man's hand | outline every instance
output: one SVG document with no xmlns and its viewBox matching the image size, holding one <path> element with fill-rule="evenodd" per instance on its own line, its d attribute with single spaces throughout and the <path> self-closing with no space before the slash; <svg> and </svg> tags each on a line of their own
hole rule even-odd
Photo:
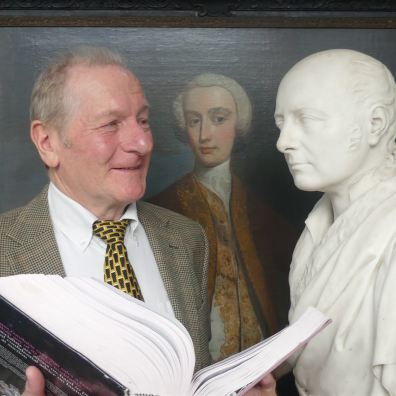
<svg viewBox="0 0 396 396">
<path fill-rule="evenodd" d="M 26 371 L 26 378 L 25 389 L 22 396 L 45 396 L 45 382 L 44 378 L 42 374 L 38 368 L 33 366 L 29 366 Z"/>
<path fill-rule="evenodd" d="M 269 375 L 265 376 L 262 380 L 246 393 L 246 396 L 276 396 L 276 382 L 274 378 L 270 373 Z"/>
<path fill-rule="evenodd" d="M 39 369 L 33 366 L 27 367 L 26 373 L 27 381 L 26 379 L 25 389 L 22 396 L 45 396 L 45 383 L 44 378 L 42 374 Z M 249 390 L 246 394 L 246 396 L 276 396 L 276 382 L 273 376 L 270 374 L 265 377 L 253 388 Z"/>
</svg>

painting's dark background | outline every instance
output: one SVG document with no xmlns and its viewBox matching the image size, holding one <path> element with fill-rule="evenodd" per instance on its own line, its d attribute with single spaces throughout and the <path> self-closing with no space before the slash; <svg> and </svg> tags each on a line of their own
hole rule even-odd
<svg viewBox="0 0 396 396">
<path fill-rule="evenodd" d="M 365 52 L 384 62 L 396 74 L 396 58 L 395 53 L 396 29 L 326 29 L 248 28 L 143 28 L 65 27 L 61 28 L 39 27 L 2 27 L 0 33 L 0 212 L 24 203 L 38 192 L 46 182 L 46 173 L 29 139 L 29 97 L 33 82 L 40 70 L 54 54 L 61 50 L 83 44 L 106 46 L 119 50 L 141 80 L 152 108 L 151 123 L 156 145 L 148 180 L 147 197 L 153 196 L 190 169 L 192 164 L 192 157 L 188 148 L 176 140 L 174 134 L 176 126 L 172 111 L 172 101 L 183 86 L 192 76 L 207 71 L 224 74 L 237 80 L 247 91 L 253 103 L 253 122 L 251 132 L 245 144 L 235 155 L 235 164 L 242 175 L 260 195 L 271 200 L 276 208 L 300 227 L 307 212 L 317 197 L 311 193 L 302 193 L 296 190 L 281 155 L 274 149 L 278 133 L 273 122 L 274 103 L 278 84 L 285 72 L 297 61 L 311 53 L 330 48 L 350 48 Z"/>
</svg>

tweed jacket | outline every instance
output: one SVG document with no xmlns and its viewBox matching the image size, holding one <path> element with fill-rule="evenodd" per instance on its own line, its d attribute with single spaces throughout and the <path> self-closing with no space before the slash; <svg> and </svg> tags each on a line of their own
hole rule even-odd
<svg viewBox="0 0 396 396">
<path fill-rule="evenodd" d="M 137 202 L 138 217 L 145 230 L 176 317 L 186 327 L 190 334 L 194 344 L 196 356 L 196 370 L 205 366 L 210 362 L 208 343 L 210 336 L 207 291 L 208 249 L 208 243 L 202 227 L 183 216 L 170 211 L 145 202 Z M 5 276 L 26 273 L 36 273 L 66 275 L 62 263 L 49 213 L 47 195 L 48 185 L 41 193 L 25 206 L 10 211 L 0 215 L 0 276 Z"/>
</svg>

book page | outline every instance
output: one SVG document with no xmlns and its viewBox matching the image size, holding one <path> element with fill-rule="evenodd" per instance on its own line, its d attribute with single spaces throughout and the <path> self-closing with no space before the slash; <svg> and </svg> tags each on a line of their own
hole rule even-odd
<svg viewBox="0 0 396 396">
<path fill-rule="evenodd" d="M 266 375 L 270 373 L 283 362 L 294 353 L 300 349 L 317 333 L 330 323 L 330 319 L 326 317 L 314 308 L 310 308 L 295 322 L 270 338 L 263 341 L 248 349 L 204 369 L 200 371 L 194 376 L 193 385 L 193 394 L 196 396 L 204 396 L 209 394 L 218 395 L 226 395 L 231 394 L 236 391 L 238 395 L 243 395 Z"/>
</svg>

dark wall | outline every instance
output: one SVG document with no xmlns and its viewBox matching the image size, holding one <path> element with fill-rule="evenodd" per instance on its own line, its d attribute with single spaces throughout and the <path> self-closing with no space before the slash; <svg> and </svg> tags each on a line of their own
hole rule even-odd
<svg viewBox="0 0 396 396">
<path fill-rule="evenodd" d="M 141 80 L 152 108 L 151 122 L 156 145 L 149 176 L 147 197 L 156 194 L 191 168 L 192 160 L 189 149 L 175 139 L 174 134 L 176 127 L 172 112 L 172 101 L 185 83 L 194 75 L 207 71 L 224 74 L 237 80 L 247 91 L 253 103 L 254 112 L 251 133 L 244 144 L 240 146 L 234 156 L 234 165 L 242 175 L 260 195 L 273 202 L 274 206 L 300 227 L 317 194 L 299 192 L 295 189 L 282 157 L 274 148 L 278 133 L 273 122 L 274 103 L 277 87 L 281 78 L 292 65 L 305 56 L 314 52 L 331 48 L 349 48 L 365 52 L 384 62 L 392 72 L 396 72 L 396 58 L 394 50 L 396 31 L 381 29 L 354 29 L 212 28 L 12 28 L 0 29 L 0 189 L 1 193 L 0 206 L 1 211 L 23 204 L 37 193 L 46 182 L 46 173 L 29 139 L 29 123 L 28 110 L 30 93 L 34 79 L 41 69 L 56 52 L 78 45 L 86 44 L 112 47 L 120 51 Z"/>
</svg>

